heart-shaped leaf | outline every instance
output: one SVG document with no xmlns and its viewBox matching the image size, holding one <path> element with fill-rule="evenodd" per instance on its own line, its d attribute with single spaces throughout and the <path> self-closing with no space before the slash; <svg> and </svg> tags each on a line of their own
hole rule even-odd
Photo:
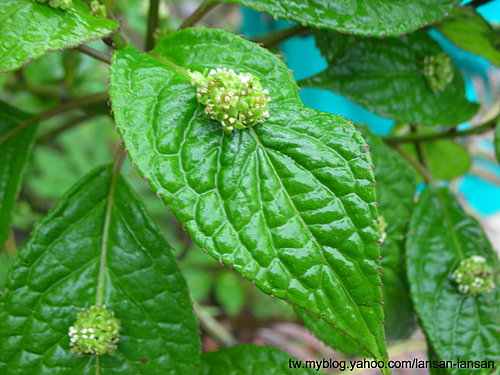
<svg viewBox="0 0 500 375">
<path fill-rule="evenodd" d="M 379 115 L 407 123 L 422 125 L 454 125 L 469 120 L 476 112 L 478 108 L 477 104 L 468 102 L 465 97 L 464 83 L 459 71 L 451 61 L 450 66 L 453 79 L 440 91 L 434 91 L 424 75 L 425 60 L 444 53 L 438 44 L 424 30 L 401 37 L 395 38 L 363 38 L 331 32 L 316 32 L 317 44 L 330 65 L 324 71 L 301 82 L 303 86 L 327 89 L 343 95 Z"/>
<path fill-rule="evenodd" d="M 454 361 L 457 357 L 461 360 L 500 361 L 500 343 L 498 339 L 500 328 L 500 289 L 498 279 L 499 265 L 498 258 L 477 221 L 465 213 L 453 195 L 447 189 L 430 186 L 423 192 L 412 215 L 407 243 L 407 267 L 412 299 L 426 333 L 433 347 L 440 359 Z M 496 286 L 491 292 L 473 296 L 464 295 L 460 293 L 452 275 L 459 265 L 460 261 L 475 255 L 482 256 L 493 269 L 496 280 Z M 455 369 L 448 369 L 452 373 L 471 374 L 475 369 Z M 489 372 L 491 369 L 476 369 L 477 372 Z"/>
<path fill-rule="evenodd" d="M 424 0 L 408 2 L 404 2 L 389 0 L 359 0 L 343 1 L 321 0 L 226 0 L 226 1 L 246 6 L 259 11 L 263 11 L 273 16 L 288 20 L 290 19 L 305 25 L 351 33 L 372 36 L 401 35 L 399 34 L 410 32 L 444 18 L 460 1 L 456 0 Z"/>
<path fill-rule="evenodd" d="M 89 6 L 80 0 L 73 0 L 73 5 L 71 9 L 65 10 L 52 8 L 48 4 L 32 0 L 2 0 L 0 7 L 0 72 L 15 70 L 28 61 L 39 57 L 51 51 L 67 48 L 74 47 L 89 41 L 107 36 L 119 27 L 116 21 L 104 18 L 96 18 L 91 14 Z"/>
<path fill-rule="evenodd" d="M 182 375 L 196 373 L 200 360 L 200 349 L 197 325 L 186 289 L 186 285 L 168 245 L 151 222 L 139 200 L 123 179 L 107 167 L 92 172 L 73 187 L 36 228 L 26 247 L 22 250 L 8 279 L 0 301 L 0 373 L 14 375 L 33 373 L 44 375 L 87 374 L 175 374 Z M 77 355 L 70 352 L 68 330 L 74 323 L 79 309 L 102 304 L 114 311 L 122 326 L 117 351 L 111 356 Z"/>
<path fill-rule="evenodd" d="M 265 292 L 307 308 L 351 336 L 373 356 L 382 359 L 385 355 L 380 288 L 377 214 L 371 162 L 362 139 L 351 125 L 340 117 L 318 112 L 303 106 L 298 99 L 296 84 L 284 64 L 268 51 L 231 34 L 218 30 L 186 30 L 169 36 L 156 47 L 152 56 L 141 53 L 130 47 L 115 54 L 111 72 L 111 95 L 116 121 L 134 163 L 156 193 L 161 196 L 197 243 L 223 264 L 233 268 Z M 187 69 L 201 71 L 220 66 L 257 76 L 273 98 L 270 104 L 271 118 L 264 124 L 225 135 L 219 123 L 207 119 L 196 99 L 196 89 L 185 74 Z"/>
</svg>

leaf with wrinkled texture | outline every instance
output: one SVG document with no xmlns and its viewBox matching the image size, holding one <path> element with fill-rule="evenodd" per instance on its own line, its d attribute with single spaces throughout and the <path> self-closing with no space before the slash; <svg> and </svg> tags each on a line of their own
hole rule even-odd
<svg viewBox="0 0 500 375">
<path fill-rule="evenodd" d="M 214 352 L 203 353 L 202 357 L 203 367 L 201 375 L 296 375 L 318 374 L 315 369 L 295 368 L 291 368 L 289 360 L 296 364 L 298 360 L 290 356 L 286 353 L 276 348 L 268 346 L 246 345 L 242 345 L 234 347 L 227 348 Z"/>
<path fill-rule="evenodd" d="M 168 245 L 158 233 L 137 197 L 121 177 L 115 178 L 108 166 L 92 172 L 75 185 L 37 226 L 27 246 L 22 250 L 8 279 L 0 303 L 0 373 L 8 375 L 25 375 L 29 373 L 44 375 L 87 374 L 138 374 L 157 375 L 195 373 L 199 364 L 199 340 L 196 321 L 186 290 L 186 285 Z M 104 303 L 120 318 L 122 328 L 117 352 L 113 356 L 75 355 L 69 351 L 68 329 L 75 321 L 78 309 L 96 304 L 101 290 Z"/>
<path fill-rule="evenodd" d="M 8 235 L 10 222 L 15 204 L 21 185 L 22 176 L 29 157 L 30 150 L 33 143 L 37 128 L 37 124 L 32 124 L 19 132 L 0 142 L 0 251 Z M 19 127 L 30 116 L 5 103 L 0 100 L 0 139 Z"/>
<path fill-rule="evenodd" d="M 500 35 L 482 16 L 471 7 L 467 6 L 454 9 L 451 14 L 438 25 L 438 30 L 444 34 L 449 40 L 459 47 L 465 50 L 484 57 L 500 67 Z"/>
<path fill-rule="evenodd" d="M 457 0 L 424 0 L 408 2 L 402 2 L 390 0 L 356 0 L 344 1 L 320 0 L 225 0 L 225 1 L 246 6 L 256 10 L 265 12 L 275 17 L 293 20 L 301 24 L 326 29 L 336 30 L 347 33 L 351 33 L 372 36 L 397 35 L 410 32 L 440 20 L 446 16 L 461 1 Z"/>
<path fill-rule="evenodd" d="M 352 100 L 380 116 L 419 125 L 455 125 L 468 120 L 475 114 L 478 108 L 477 104 L 468 102 L 465 97 L 464 82 L 458 70 L 454 65 L 454 78 L 442 92 L 432 92 L 422 72 L 424 57 L 442 53 L 442 49 L 424 30 L 399 38 L 364 38 L 323 31 L 316 33 L 317 44 L 330 65 L 322 72 L 299 83 L 304 86 L 331 90 Z"/>
<path fill-rule="evenodd" d="M 383 294 L 386 337 L 393 340 L 408 338 L 416 328 L 416 319 L 408 291 L 404 253 L 404 241 L 413 205 L 413 199 L 416 187 L 416 179 L 411 166 L 363 124 L 356 124 L 357 128 L 362 132 L 364 137 L 369 145 L 375 167 L 375 173 L 377 197 L 379 204 L 379 214 L 387 223 L 386 233 L 387 237 L 381 246 L 383 274 L 382 281 L 384 285 Z M 327 323 L 316 318 L 302 309 L 296 308 L 296 312 L 306 326 L 310 330 L 327 345 L 348 354 L 357 355 L 364 355 L 368 354 L 353 341 Z"/>
<path fill-rule="evenodd" d="M 0 72 L 15 70 L 28 61 L 39 57 L 51 51 L 67 48 L 75 47 L 86 42 L 101 38 L 110 34 L 118 28 L 118 22 L 105 18 L 96 18 L 91 14 L 89 6 L 79 0 L 73 0 L 74 6 L 68 10 L 54 9 L 47 4 L 31 0 L 0 0 Z"/>
<path fill-rule="evenodd" d="M 498 258 L 477 221 L 466 214 L 452 193 L 443 188 L 428 187 L 422 194 L 412 215 L 407 242 L 407 265 L 411 296 L 425 331 L 440 359 L 449 360 L 456 358 L 463 360 L 500 360 L 500 343 L 497 338 L 500 327 L 500 289 L 497 276 L 496 287 L 492 292 L 472 297 L 461 294 L 451 276 L 462 260 L 473 255 L 482 255 L 498 274 L 499 266 Z M 452 369 L 452 373 L 470 374 L 475 372 L 471 369 Z"/>
<path fill-rule="evenodd" d="M 349 334 L 376 357 L 386 356 L 383 336 L 379 264 L 377 213 L 370 158 L 363 148 L 364 142 L 351 125 L 340 117 L 318 112 L 303 106 L 298 97 L 296 84 L 285 65 L 271 53 L 255 44 L 223 31 L 208 29 L 192 29 L 170 35 L 159 44 L 150 56 L 129 47 L 115 54 L 110 75 L 112 103 L 116 121 L 132 159 L 140 172 L 183 224 L 197 243 L 223 264 L 233 268 L 267 293 L 307 308 Z M 265 124 L 224 136 L 220 124 L 206 119 L 195 97 L 196 91 L 182 69 L 202 70 L 220 65 L 256 75 L 271 93 L 273 100 L 270 104 L 271 117 Z"/>
</svg>

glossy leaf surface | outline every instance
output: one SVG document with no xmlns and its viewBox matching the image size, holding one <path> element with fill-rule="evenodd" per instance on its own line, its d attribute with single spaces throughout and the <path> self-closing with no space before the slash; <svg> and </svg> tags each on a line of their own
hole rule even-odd
<svg viewBox="0 0 500 375">
<path fill-rule="evenodd" d="M 498 275 L 499 267 L 498 258 L 477 221 L 466 214 L 454 196 L 446 189 L 428 187 L 421 195 L 411 219 L 407 243 L 407 266 L 412 298 L 423 326 L 439 358 L 443 360 L 452 360 L 456 358 L 463 360 L 500 360 L 500 343 L 497 338 L 500 327 L 500 289 L 497 275 L 496 286 L 491 292 L 472 297 L 459 293 L 456 284 L 451 276 L 462 260 L 473 255 L 483 256 Z M 460 370 L 454 369 L 453 373 L 471 374 L 480 370 L 466 369 Z"/>
<path fill-rule="evenodd" d="M 440 20 L 458 4 L 460 0 L 424 0 L 408 2 L 402 2 L 387 0 L 351 0 L 347 1 L 317 0 L 226 0 L 226 1 L 246 6 L 256 10 L 265 12 L 275 17 L 293 20 L 301 24 L 318 28 L 336 30 L 343 32 L 372 36 L 397 35 L 409 32 Z"/>
<path fill-rule="evenodd" d="M 270 52 L 231 34 L 217 30 L 186 30 L 167 37 L 155 48 L 153 57 L 128 48 L 115 54 L 111 72 L 111 96 L 116 120 L 133 161 L 156 193 L 161 196 L 198 244 L 223 264 L 233 268 L 267 293 L 309 309 L 349 334 L 376 357 L 384 357 L 380 280 L 378 268 L 379 263 L 377 213 L 370 158 L 363 148 L 364 142 L 351 125 L 340 117 L 318 112 L 303 106 L 298 99 L 297 88 L 286 66 Z M 206 120 L 195 96 L 196 90 L 184 73 L 187 68 L 199 71 L 220 66 L 254 74 L 271 93 L 273 100 L 270 104 L 271 117 L 266 123 L 225 136 L 218 122 Z"/>
<path fill-rule="evenodd" d="M 168 245 L 158 233 L 136 196 L 121 177 L 114 178 L 110 167 L 98 169 L 86 176 L 70 190 L 36 228 L 26 247 L 22 250 L 6 283 L 0 306 L 0 373 L 8 375 L 23 375 L 30 373 L 45 375 L 84 374 L 175 374 L 182 375 L 196 372 L 199 364 L 199 341 L 196 322 L 186 290 L 186 285 Z M 80 308 L 99 304 L 99 299 L 116 313 L 122 327 L 117 351 L 113 356 L 75 355 L 69 351 L 68 329 L 74 322 Z"/>
<path fill-rule="evenodd" d="M 404 241 L 413 205 L 413 198 L 416 186 L 416 180 L 411 166 L 362 123 L 357 125 L 369 145 L 375 167 L 376 188 L 379 205 L 379 214 L 387 224 L 386 237 L 381 247 L 383 274 L 382 281 L 384 285 L 383 292 L 386 337 L 389 339 L 403 339 L 409 337 L 414 331 L 416 327 L 416 319 L 408 291 L 404 253 Z M 327 323 L 299 308 L 294 309 L 307 328 L 311 331 L 327 345 L 348 354 L 357 355 L 366 355 L 366 352 L 347 336 Z"/>
<path fill-rule="evenodd" d="M 464 83 L 457 68 L 453 66 L 454 78 L 442 92 L 432 92 L 423 74 L 423 63 L 426 56 L 432 56 L 442 52 L 441 48 L 424 30 L 400 38 L 364 38 L 323 31 L 316 33 L 317 44 L 329 64 L 326 70 L 299 83 L 304 86 L 331 90 L 352 100 L 383 117 L 420 125 L 454 125 L 468 120 L 474 115 L 478 108 L 477 104 L 468 102 L 465 97 Z"/>
<path fill-rule="evenodd" d="M 449 40 L 459 47 L 465 50 L 484 57 L 489 60 L 494 64 L 500 67 L 500 34 L 477 12 L 471 7 L 458 7 L 438 26 L 438 30 L 442 32 Z"/>
<path fill-rule="evenodd" d="M 294 365 L 299 365 L 298 361 L 284 352 L 276 348 L 268 346 L 246 345 L 234 346 L 236 347 L 227 348 L 214 352 L 203 353 L 202 357 L 203 367 L 201 375 L 260 375 L 264 374 L 269 375 L 310 375 L 318 373 L 315 369 L 297 368 L 291 367 Z M 293 361 L 293 365 L 289 364 Z"/>
<path fill-rule="evenodd" d="M 4 243 L 8 236 L 8 229 L 14 207 L 21 185 L 21 180 L 29 155 L 30 150 L 36 133 L 37 127 L 36 123 L 27 127 L 15 134 L 10 132 L 15 132 L 18 127 L 30 116 L 0 101 L 0 252 Z M 3 140 L 1 139 L 9 134 L 13 135 Z"/>
<path fill-rule="evenodd" d="M 118 28 L 118 22 L 105 18 L 96 18 L 91 14 L 89 6 L 80 0 L 73 0 L 73 7 L 68 10 L 54 9 L 46 3 L 42 3 L 32 0 L 1 0 L 0 5 L 0 72 L 14 70 L 20 67 L 29 60 L 37 58 L 51 51 L 78 46 L 86 42 L 106 36 Z"/>
</svg>

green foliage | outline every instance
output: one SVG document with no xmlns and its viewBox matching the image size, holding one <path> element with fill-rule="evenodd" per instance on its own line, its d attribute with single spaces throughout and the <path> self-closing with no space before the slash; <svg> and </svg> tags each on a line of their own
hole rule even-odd
<svg viewBox="0 0 500 375">
<path fill-rule="evenodd" d="M 461 294 L 452 275 L 462 260 L 475 255 L 481 255 L 498 276 L 499 261 L 486 236 L 476 220 L 466 214 L 451 193 L 443 188 L 428 187 L 422 194 L 415 209 L 411 220 L 407 243 L 407 266 L 412 299 L 429 339 L 439 358 L 443 360 L 459 357 L 462 361 L 475 359 L 500 361 L 500 344 L 497 338 L 500 325 L 498 318 L 500 311 L 500 287 L 488 293 L 472 296 Z M 452 373 L 470 374 L 473 369 L 450 369 Z"/>
<path fill-rule="evenodd" d="M 461 1 L 457 0 L 423 0 L 416 2 L 400 2 L 389 0 L 357 0 L 340 2 L 328 0 L 226 0 L 230 2 L 243 5 L 259 11 L 263 11 L 275 17 L 293 20 L 301 24 L 324 29 L 336 30 L 347 33 L 352 33 L 370 36 L 377 36 L 398 35 L 413 31 L 444 18 Z"/>
<path fill-rule="evenodd" d="M 222 263 L 233 268 L 267 293 L 309 309 L 348 334 L 376 358 L 385 357 L 383 336 L 379 265 L 377 214 L 370 158 L 363 151 L 363 141 L 350 124 L 339 117 L 320 113 L 302 106 L 297 98 L 295 83 L 283 63 L 264 49 L 228 33 L 215 30 L 186 30 L 167 37 L 155 48 L 153 57 L 128 48 L 115 54 L 111 72 L 111 95 L 116 121 L 132 159 L 140 172 L 183 224 L 196 242 Z M 271 117 L 263 124 L 225 136 L 219 124 L 207 121 L 195 98 L 196 91 L 185 74 L 185 69 L 201 71 L 218 66 L 236 69 L 240 72 L 253 71 L 273 98 L 270 107 Z"/>
<path fill-rule="evenodd" d="M 119 24 L 115 21 L 103 18 L 96 18 L 90 14 L 90 8 L 80 0 L 75 0 L 73 8 L 66 10 L 54 9 L 44 4 L 31 0 L 2 0 L 0 8 L 0 60 L 0 71 L 9 71 L 17 69 L 28 61 L 39 57 L 50 51 L 77 46 L 89 41 L 107 36 L 117 28 Z"/>
<path fill-rule="evenodd" d="M 423 157 L 428 166 L 429 170 L 434 177 L 440 179 L 452 179 L 460 176 L 468 171 L 472 163 L 471 157 L 465 147 L 454 141 L 445 139 L 437 141 L 422 143 L 422 151 Z M 418 159 L 416 150 L 414 145 L 408 144 L 401 147 L 416 160 Z"/>
<path fill-rule="evenodd" d="M 14 375 L 36 371 L 41 374 L 68 373 L 134 374 L 194 373 L 199 362 L 199 342 L 196 323 L 188 296 L 185 292 L 186 286 L 168 246 L 148 217 L 142 205 L 123 179 L 107 167 L 96 170 L 85 177 L 67 193 L 37 227 L 31 239 L 16 261 L 0 300 L 0 373 Z M 106 355 L 98 359 L 92 355 L 76 355 L 70 352 L 68 329 L 75 323 L 77 311 L 95 304 L 104 304 L 114 311 L 122 326 L 117 350 L 113 356 Z"/>
<path fill-rule="evenodd" d="M 500 34 L 476 11 L 470 7 L 456 7 L 451 14 L 438 25 L 438 30 L 444 34 L 449 40 L 459 47 L 463 49 L 484 57 L 489 60 L 494 64 L 500 67 Z"/>
<path fill-rule="evenodd" d="M 5 103 L 0 101 L 0 154 L 2 158 L 2 162 L 0 162 L 0 251 L 8 236 L 9 228 L 9 224 L 11 220 L 14 207 L 21 185 L 21 179 L 28 160 L 30 151 L 36 133 L 37 125 L 21 128 L 20 125 L 30 116 L 14 108 Z M 4 138 L 9 134 L 13 134 L 13 137 Z M 12 132 L 17 132 L 17 134 L 11 133 Z"/>
<path fill-rule="evenodd" d="M 316 33 L 317 45 L 329 63 L 328 69 L 299 83 L 304 86 L 328 89 L 351 99 L 366 108 L 382 116 L 400 121 L 422 125 L 455 125 L 468 120 L 476 113 L 478 106 L 466 100 L 463 80 L 457 69 L 453 64 L 453 80 L 444 87 L 440 79 L 429 85 L 424 72 L 425 62 L 429 57 L 440 55 L 442 51 L 438 44 L 423 30 L 402 37 L 381 39 L 356 37 L 332 32 L 321 31 Z M 433 87 L 443 89 L 435 91 Z"/>
<path fill-rule="evenodd" d="M 289 368 L 289 360 L 296 361 L 296 359 L 289 356 L 280 350 L 272 347 L 249 345 L 235 346 L 237 347 L 228 348 L 214 352 L 204 353 L 202 357 L 203 365 L 202 375 L 260 375 L 264 374 L 269 375 L 298 375 L 317 374 L 316 370 L 311 369 Z"/>
<path fill-rule="evenodd" d="M 155 0 L 0 0 L 0 72 L 0 123 L 0 375 L 40 374 L 213 375 L 311 374 L 318 372 L 319 360 L 308 370 L 278 348 L 248 345 L 201 353 L 201 341 L 205 350 L 236 344 L 238 340 L 261 343 L 272 329 L 280 331 L 298 319 L 326 345 L 347 354 L 387 361 L 386 338 L 410 344 L 418 322 L 423 330 L 430 360 L 500 360 L 500 262 L 477 222 L 464 212 L 451 191 L 437 186 L 468 171 L 473 161 L 463 137 L 491 130 L 498 118 L 494 108 L 484 108 L 485 116 L 474 116 L 479 106 L 466 100 L 463 78 L 451 58 L 430 36 L 426 27 L 435 26 L 454 44 L 499 64 L 498 33 L 474 10 L 478 2 L 457 8 L 459 0 L 396 1 L 392 0 L 228 0 L 299 24 L 261 37 L 261 45 L 220 29 L 235 23 L 237 6 L 220 7 L 206 19 L 201 19 L 217 5 L 207 0 L 186 20 L 178 19 L 178 6 Z M 397 123 L 390 136 L 378 137 L 363 124 L 355 125 L 337 115 L 317 111 L 302 105 L 293 75 L 277 52 L 282 41 L 297 35 L 313 35 L 328 64 L 323 72 L 299 82 L 305 86 L 332 90 Z M 492 369 L 432 369 L 432 375 L 488 374 Z M 312 353 L 306 338 L 287 341 L 291 348 L 305 344 L 304 353 Z M 497 124 L 494 147 L 500 160 L 500 128 Z M 473 127 L 463 131 L 457 126 L 473 117 Z M 419 178 L 426 184 L 418 199 L 415 195 Z M 195 29 L 196 24 L 217 25 L 218 29 Z M 144 39 L 148 53 L 138 50 Z"/>
</svg>

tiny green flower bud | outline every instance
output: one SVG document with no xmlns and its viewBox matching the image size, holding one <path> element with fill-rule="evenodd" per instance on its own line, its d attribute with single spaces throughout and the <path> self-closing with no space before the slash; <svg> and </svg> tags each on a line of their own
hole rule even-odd
<svg viewBox="0 0 500 375">
<path fill-rule="evenodd" d="M 73 0 L 34 0 L 41 3 L 48 3 L 49 6 L 56 9 L 67 10 L 73 7 Z"/>
<path fill-rule="evenodd" d="M 268 104 L 271 100 L 268 90 L 263 89 L 259 79 L 250 73 L 237 73 L 232 69 L 219 67 L 202 73 L 198 72 L 189 72 L 192 84 L 197 86 L 196 95 L 197 101 L 205 106 L 205 115 L 211 119 L 218 121 L 222 126 L 225 133 L 229 134 L 235 129 L 244 129 L 266 121 L 270 117 Z"/>
<path fill-rule="evenodd" d="M 386 232 L 385 231 L 388 225 L 383 216 L 379 216 L 378 219 L 378 227 L 380 235 L 379 241 L 382 243 L 384 242 L 387 236 Z"/>
<path fill-rule="evenodd" d="M 93 15 L 97 17 L 106 17 L 107 15 L 107 10 L 106 6 L 102 4 L 99 0 L 92 0 L 90 4 L 90 7 Z"/>
<path fill-rule="evenodd" d="M 425 57 L 423 61 L 423 68 L 422 72 L 429 86 L 433 92 L 440 92 L 444 90 L 452 81 L 454 77 L 454 73 L 451 58 L 443 52 L 438 54 Z"/>
<path fill-rule="evenodd" d="M 103 306 L 94 306 L 77 314 L 77 319 L 74 325 L 70 327 L 68 333 L 70 337 L 70 351 L 79 354 L 93 354 L 98 355 L 113 354 L 117 347 L 116 343 L 119 341 L 120 321 L 114 316 L 114 312 L 108 309 L 104 304 Z"/>
<path fill-rule="evenodd" d="M 481 256 L 475 255 L 461 261 L 459 267 L 453 272 L 452 277 L 458 285 L 458 291 L 463 294 L 473 296 L 484 293 L 490 292 L 495 286 L 492 268 L 486 264 L 486 259 Z"/>
</svg>

